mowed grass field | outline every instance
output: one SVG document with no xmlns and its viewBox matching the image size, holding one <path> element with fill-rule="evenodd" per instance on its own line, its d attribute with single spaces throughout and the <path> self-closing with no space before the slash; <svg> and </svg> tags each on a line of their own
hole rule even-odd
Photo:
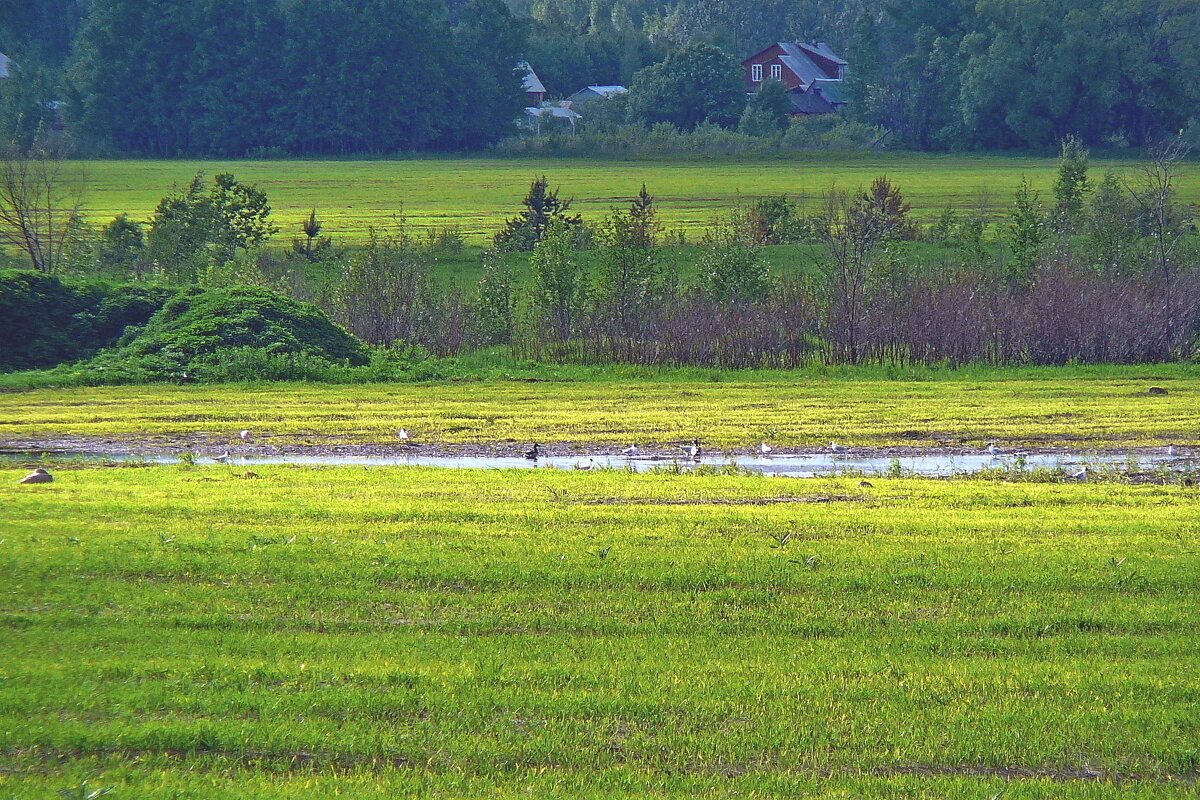
<svg viewBox="0 0 1200 800">
<path fill-rule="evenodd" d="M 1091 448 L 1200 444 L 1200 376 L 1185 364 L 1134 367 L 928 371 L 924 380 L 882 378 L 883 370 L 818 370 L 747 372 L 563 368 L 531 370 L 539 378 L 380 385 L 267 384 L 228 386 L 147 386 L 84 388 L 0 393 L 0 444 L 82 437 L 117 442 L 238 444 L 238 431 L 252 429 L 255 444 L 396 443 L 396 431 L 403 426 L 422 444 L 524 446 L 534 441 L 549 445 L 664 446 L 699 438 L 709 447 L 748 451 L 766 439 L 781 448 L 822 448 L 832 440 L 856 446 L 982 447 L 989 440 L 1021 446 Z M 1149 395 L 1150 385 L 1168 389 L 1167 395 Z"/>
<path fill-rule="evenodd" d="M 0 798 L 78 797 L 109 787 L 112 798 L 694 797 L 935 798 L 942 800 L 1196 797 L 1200 753 L 1200 489 L 1179 487 L 875 479 L 866 489 L 853 480 L 532 471 L 451 471 L 419 468 L 257 469 L 160 467 L 59 471 L 53 485 L 17 486 L 15 469 L 0 472 Z"/>
<path fill-rule="evenodd" d="M 545 174 L 588 220 L 599 220 L 613 207 L 627 204 L 644 184 L 657 199 L 663 224 L 697 238 L 707 225 L 738 203 L 769 195 L 786 194 L 815 210 L 830 187 L 853 190 L 884 174 L 899 184 L 918 217 L 931 220 L 948 204 L 963 209 L 973 204 L 980 189 L 987 191 L 996 214 L 1004 213 L 1023 174 L 1049 198 L 1056 162 L 1051 158 L 907 154 L 810 154 L 787 159 L 714 159 L 643 161 L 568 159 L 466 159 L 359 161 L 165 161 L 133 160 L 76 162 L 86 181 L 86 213 L 95 222 L 105 222 L 121 212 L 145 222 L 161 198 L 202 170 L 210 176 L 227 171 L 266 190 L 284 236 L 298 236 L 300 222 L 315 207 L 327 233 L 345 242 L 363 241 L 369 228 L 389 226 L 401 212 L 416 229 L 457 225 L 473 243 L 483 244 L 518 208 L 532 178 Z M 1186 164 L 1180 186 L 1182 199 L 1200 202 L 1200 165 Z M 1135 162 L 1095 161 L 1092 172 L 1098 180 L 1107 168 L 1132 174 Z"/>
</svg>

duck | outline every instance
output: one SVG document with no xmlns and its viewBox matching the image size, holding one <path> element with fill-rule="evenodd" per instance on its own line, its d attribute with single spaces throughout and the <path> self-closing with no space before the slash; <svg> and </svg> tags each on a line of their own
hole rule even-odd
<svg viewBox="0 0 1200 800">
<path fill-rule="evenodd" d="M 524 458 L 532 460 L 536 460 L 539 458 L 541 446 L 537 443 L 534 443 L 531 449 L 524 453 Z"/>
</svg>

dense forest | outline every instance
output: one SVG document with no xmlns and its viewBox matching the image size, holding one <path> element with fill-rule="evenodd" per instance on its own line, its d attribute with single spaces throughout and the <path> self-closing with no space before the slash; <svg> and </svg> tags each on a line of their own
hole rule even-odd
<svg viewBox="0 0 1200 800">
<path fill-rule="evenodd" d="M 826 41 L 850 62 L 848 120 L 884 128 L 895 146 L 929 150 L 1046 148 L 1072 133 L 1092 147 L 1142 146 L 1184 130 L 1189 141 L 1200 138 L 1200 5 L 1192 0 L 770 0 L 749 4 L 733 0 L 284 0 L 178 0 L 161 3 L 126 0 L 0 0 L 0 51 L 13 58 L 15 74 L 0 81 L 0 132 L 6 139 L 31 140 L 39 130 L 60 130 L 86 154 L 261 155 L 477 151 L 513 134 L 525 99 L 513 64 L 531 62 L 552 97 L 563 97 L 588 84 L 629 85 L 629 101 L 585 119 L 583 125 L 645 127 L 661 121 L 663 92 L 687 105 L 686 88 L 697 72 L 685 54 L 701 48 L 719 48 L 725 60 L 704 56 L 727 85 L 740 75 L 738 61 L 775 40 Z M 669 124 L 737 127 L 742 107 L 665 118 Z"/>
</svg>

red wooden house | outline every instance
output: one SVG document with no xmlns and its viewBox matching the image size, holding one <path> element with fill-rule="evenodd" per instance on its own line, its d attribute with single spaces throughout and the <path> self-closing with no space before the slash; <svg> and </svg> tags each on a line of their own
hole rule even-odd
<svg viewBox="0 0 1200 800">
<path fill-rule="evenodd" d="M 837 112 L 847 103 L 842 87 L 848 63 L 840 57 L 825 43 L 801 43 L 777 42 L 743 61 L 747 88 L 749 92 L 757 91 L 766 81 L 775 80 L 783 82 L 792 101 L 794 115 L 801 116 Z"/>
</svg>

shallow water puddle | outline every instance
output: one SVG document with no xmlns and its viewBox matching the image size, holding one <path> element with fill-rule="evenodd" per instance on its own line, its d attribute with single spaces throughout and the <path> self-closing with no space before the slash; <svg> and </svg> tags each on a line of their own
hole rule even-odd
<svg viewBox="0 0 1200 800">
<path fill-rule="evenodd" d="M 276 454 L 262 455 L 236 454 L 225 458 L 197 455 L 193 462 L 199 465 L 222 464 L 241 467 L 288 464 L 318 466 L 420 466 L 462 469 L 627 469 L 643 473 L 658 470 L 734 467 L 766 475 L 808 477 L 835 475 L 843 473 L 876 475 L 893 474 L 935 477 L 968 474 L 990 469 L 1061 469 L 1071 474 L 1085 467 L 1102 470 L 1145 471 L 1160 469 L 1189 469 L 1197 466 L 1197 459 L 1160 454 L 1062 453 L 993 456 L 986 454 L 928 454 L 897 456 L 857 456 L 853 454 L 804 453 L 763 456 L 705 454 L 698 459 L 663 457 L 628 457 L 620 455 L 566 456 L 548 455 L 535 460 L 510 456 L 439 456 L 405 455 Z M 0 463 L 41 458 L 93 462 L 138 462 L 162 464 L 180 464 L 186 460 L 177 454 L 146 452 L 117 451 L 81 453 L 0 453 Z"/>
</svg>

